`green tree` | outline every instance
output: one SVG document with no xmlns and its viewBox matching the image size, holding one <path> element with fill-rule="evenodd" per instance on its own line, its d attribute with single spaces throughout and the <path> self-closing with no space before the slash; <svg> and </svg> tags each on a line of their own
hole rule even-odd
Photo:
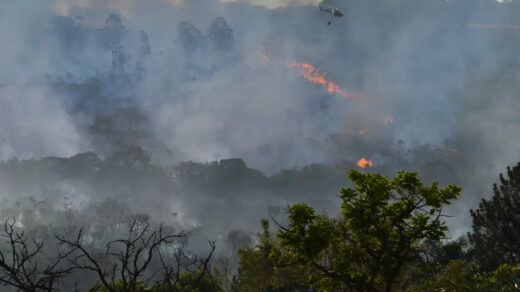
<svg viewBox="0 0 520 292">
<path fill-rule="evenodd" d="M 166 292 L 172 291 L 173 292 L 220 292 L 224 291 L 221 284 L 217 279 L 213 277 L 206 271 L 201 269 L 193 272 L 187 271 L 183 273 L 178 282 L 173 290 L 163 290 Z M 164 291 L 157 289 L 157 292 Z"/>
<path fill-rule="evenodd" d="M 302 291 L 311 291 L 303 284 L 309 273 L 307 271 L 301 272 L 291 268 L 275 268 L 269 256 L 275 247 L 275 240 L 269 230 L 269 222 L 266 220 L 262 220 L 262 224 L 263 232 L 256 235 L 258 242 L 256 246 L 245 246 L 239 250 L 239 265 L 237 279 L 236 290 L 241 292 L 262 291 Z"/>
<path fill-rule="evenodd" d="M 516 264 L 520 262 L 520 224 L 520 163 L 513 168 L 507 167 L 507 179 L 500 173 L 500 185 L 495 184 L 493 188 L 494 195 L 490 200 L 482 199 L 477 210 L 470 210 L 473 221 L 472 226 L 472 231 L 468 235 L 473 251 L 473 256 L 483 269 L 490 271 L 495 269 L 503 263 Z"/>
<path fill-rule="evenodd" d="M 501 265 L 495 270 L 489 273 L 480 271 L 479 267 L 463 260 L 452 260 L 436 274 L 433 280 L 429 279 L 424 280 L 418 285 L 406 291 L 412 292 L 421 292 L 425 291 L 432 292 L 487 292 L 491 291 L 504 292 L 520 291 L 520 265 L 514 266 L 506 264 Z"/>
<path fill-rule="evenodd" d="M 108 288 L 102 284 L 98 283 L 91 288 L 89 292 L 109 292 L 113 291 L 118 292 L 125 292 L 129 291 L 134 292 L 142 292 L 155 291 L 152 289 L 159 289 L 155 288 L 148 288 L 142 281 L 138 281 L 135 285 L 134 287 L 130 288 L 121 280 L 119 280 L 115 282 L 108 282 Z"/>
<path fill-rule="evenodd" d="M 289 210 L 289 226 L 280 228 L 276 235 L 279 243 L 270 256 L 276 267 L 293 267 L 310 271 L 307 283 L 316 287 L 321 291 L 391 291 L 395 289 L 401 289 L 400 284 L 404 283 L 402 270 L 407 266 L 420 260 L 421 247 L 425 241 L 439 241 L 444 238 L 448 228 L 442 220 L 442 207 L 458 197 L 461 189 L 455 185 L 449 185 L 441 189 L 438 182 L 434 182 L 429 186 L 424 186 L 416 173 L 400 171 L 395 178 L 389 179 L 379 174 L 363 173 L 351 169 L 348 176 L 355 186 L 351 188 L 340 188 L 340 197 L 342 201 L 338 218 L 332 218 L 322 215 L 317 215 L 312 207 L 299 203 L 293 204 Z"/>
<path fill-rule="evenodd" d="M 109 282 L 108 288 L 102 284 L 99 283 L 90 289 L 90 292 L 169 292 L 224 292 L 219 281 L 211 277 L 205 272 L 199 270 L 194 272 L 186 271 L 182 274 L 178 282 L 173 287 L 166 284 L 146 285 L 143 281 L 138 281 L 134 287 L 130 288 L 121 280 L 114 282 Z"/>
</svg>

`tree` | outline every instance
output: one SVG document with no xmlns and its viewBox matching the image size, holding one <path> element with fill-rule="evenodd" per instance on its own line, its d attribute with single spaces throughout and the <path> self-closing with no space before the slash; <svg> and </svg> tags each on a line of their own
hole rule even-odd
<svg viewBox="0 0 520 292">
<path fill-rule="evenodd" d="M 184 21 L 179 24 L 178 29 L 178 37 L 184 49 L 189 52 L 202 47 L 204 43 L 204 38 L 201 31 L 191 23 Z"/>
<path fill-rule="evenodd" d="M 149 43 L 148 35 L 145 31 L 141 30 L 139 32 L 139 43 L 138 54 L 139 58 L 145 58 L 151 55 L 151 47 Z"/>
<path fill-rule="evenodd" d="M 122 167 L 128 169 L 132 169 L 140 171 L 146 171 L 152 169 L 151 159 L 148 153 L 139 146 L 123 146 L 109 158 L 106 161 L 115 166 Z"/>
<path fill-rule="evenodd" d="M 136 69 L 138 78 L 141 79 L 144 75 L 146 70 L 145 65 L 146 60 L 151 54 L 151 47 L 149 42 L 148 35 L 145 31 L 141 30 L 139 32 L 138 61 L 137 59 Z"/>
<path fill-rule="evenodd" d="M 189 22 L 184 21 L 179 24 L 178 29 L 178 36 L 177 41 L 179 41 L 186 54 L 185 72 L 187 79 L 192 79 L 196 77 L 191 74 L 197 71 L 197 67 L 192 57 L 193 52 L 203 48 L 205 45 L 207 40 L 199 29 Z"/>
<path fill-rule="evenodd" d="M 426 240 L 439 241 L 444 238 L 448 228 L 442 220 L 442 207 L 458 197 L 461 189 L 455 185 L 449 185 L 441 189 L 438 182 L 434 182 L 429 186 L 424 186 L 416 173 L 401 171 L 391 180 L 379 174 L 362 173 L 351 169 L 347 175 L 356 186 L 340 189 L 341 206 L 338 218 L 330 218 L 324 215 L 317 215 L 312 207 L 301 203 L 292 204 L 289 209 L 289 225 L 285 227 L 281 226 L 276 235 L 279 241 L 276 248 L 272 251 L 270 257 L 276 267 L 295 267 L 301 269 L 313 268 L 307 282 L 323 291 L 391 291 L 403 283 L 403 269 L 409 265 L 420 260 L 421 247 Z"/>
<path fill-rule="evenodd" d="M 32 292 L 41 291 L 46 291 L 50 292 L 55 290 L 62 279 L 73 271 L 74 267 L 69 266 L 63 267 L 62 262 L 68 257 L 68 253 L 60 254 L 54 259 L 46 259 L 42 257 L 44 242 L 38 240 L 28 238 L 23 231 L 19 232 L 15 230 L 15 221 L 7 219 L 4 224 L 4 229 L 0 237 L 6 239 L 6 247 L 0 248 L 0 284 L 13 287 L 20 291 Z"/>
<path fill-rule="evenodd" d="M 270 256 L 275 247 L 275 241 L 269 229 L 269 222 L 266 220 L 262 220 L 262 224 L 263 232 L 256 235 L 258 242 L 256 246 L 245 246 L 239 250 L 239 264 L 236 287 L 236 290 L 241 292 L 258 291 L 280 291 L 312 291 L 304 282 L 309 273 L 296 270 L 291 267 L 283 268 L 275 267 Z"/>
<path fill-rule="evenodd" d="M 208 37 L 214 47 L 219 50 L 224 51 L 229 51 L 233 46 L 234 42 L 233 31 L 228 25 L 224 18 L 218 17 L 213 20 L 209 29 L 208 30 Z"/>
<path fill-rule="evenodd" d="M 469 250 L 468 242 L 466 237 L 460 237 L 454 240 L 444 241 L 441 242 L 437 241 L 426 240 L 423 244 L 422 264 L 425 266 L 441 268 L 447 265 L 451 261 L 458 260 L 465 261 L 469 261 L 471 256 Z"/>
<path fill-rule="evenodd" d="M 123 26 L 121 18 L 118 14 L 111 13 L 107 18 L 105 22 L 105 26 L 103 29 L 103 39 L 105 48 L 111 52 L 112 62 L 112 74 L 123 73 L 124 68 L 123 66 L 125 58 L 122 51 L 122 42 L 126 34 L 126 28 Z"/>
<path fill-rule="evenodd" d="M 172 244 L 176 239 L 184 237 L 183 233 L 176 234 L 170 233 L 166 233 L 162 226 L 155 230 L 150 230 L 150 224 L 144 220 L 139 216 L 134 216 L 128 220 L 128 228 L 127 237 L 114 240 L 106 244 L 105 251 L 101 254 L 95 252 L 89 249 L 81 229 L 73 239 L 69 239 L 61 236 L 57 237 L 58 241 L 65 247 L 72 256 L 69 265 L 75 269 L 94 272 L 98 277 L 100 283 L 94 290 L 111 292 L 122 291 L 138 291 L 143 289 L 147 283 L 144 278 L 150 272 L 149 267 L 153 257 L 158 251 L 161 246 Z"/>
<path fill-rule="evenodd" d="M 146 281 L 138 280 L 135 285 L 129 286 L 123 278 L 116 281 L 110 281 L 108 287 L 101 282 L 92 287 L 89 291 L 96 292 L 108 292 L 112 291 L 117 292 L 207 292 L 219 292 L 224 291 L 219 280 L 214 277 L 211 271 L 211 259 L 215 250 L 214 242 L 210 242 L 211 249 L 208 256 L 203 258 L 187 253 L 183 245 L 175 250 L 173 265 L 167 263 L 165 258 L 163 258 L 161 252 L 158 251 L 162 267 L 162 278 L 151 285 Z"/>
<path fill-rule="evenodd" d="M 165 291 L 186 292 L 190 291 L 201 292 L 216 292 L 223 291 L 222 284 L 218 276 L 213 273 L 218 270 L 212 265 L 212 258 L 215 252 L 216 246 L 214 241 L 209 241 L 210 251 L 206 257 L 202 257 L 192 254 L 186 250 L 185 242 L 175 247 L 173 255 L 169 260 L 160 253 L 159 254 L 162 270 L 162 278 L 154 287 L 160 291 Z"/>
<path fill-rule="evenodd" d="M 501 265 L 495 270 L 491 272 L 481 272 L 479 268 L 464 260 L 452 260 L 442 270 L 434 275 L 434 280 L 423 280 L 417 285 L 407 290 L 410 292 L 417 292 L 428 291 L 435 292 L 452 291 L 483 292 L 493 291 L 508 292 L 519 291 L 520 283 L 520 265 L 514 266 L 506 264 Z"/>
<path fill-rule="evenodd" d="M 489 271 L 495 269 L 503 263 L 516 264 L 520 263 L 520 163 L 513 168 L 507 167 L 507 179 L 500 173 L 500 185 L 494 184 L 493 189 L 494 195 L 490 200 L 482 199 L 477 209 L 469 211 L 473 219 L 472 226 L 472 231 L 468 235 L 473 251 L 473 255 L 482 268 Z"/>
<path fill-rule="evenodd" d="M 424 287 L 443 287 L 448 291 L 465 291 L 462 289 L 454 290 L 447 286 L 447 283 L 452 280 L 458 283 L 462 288 L 465 284 L 460 280 L 453 280 L 458 277 L 464 278 L 470 281 L 474 281 L 470 278 L 477 274 L 477 268 L 469 261 L 468 244 L 465 237 L 459 237 L 458 239 L 441 242 L 428 240 L 421 244 L 421 254 L 417 262 L 405 268 L 402 272 L 407 276 L 402 278 L 407 282 L 400 285 L 404 287 L 410 287 L 409 290 L 414 291 L 420 291 L 429 290 Z M 453 268 L 457 270 L 458 276 L 452 273 Z M 470 284 L 479 285 L 475 281 Z"/>
</svg>

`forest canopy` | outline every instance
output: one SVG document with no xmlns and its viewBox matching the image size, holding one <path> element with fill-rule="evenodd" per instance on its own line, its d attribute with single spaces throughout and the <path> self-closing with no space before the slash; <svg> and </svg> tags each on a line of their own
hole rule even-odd
<svg viewBox="0 0 520 292">
<path fill-rule="evenodd" d="M 307 203 L 292 203 L 286 211 L 287 217 L 279 222 L 273 217 L 261 220 L 262 230 L 253 238 L 238 231 L 231 233 L 226 241 L 210 240 L 201 248 L 195 248 L 190 238 L 197 230 L 184 230 L 155 221 L 145 214 L 130 215 L 104 226 L 71 226 L 65 229 L 25 230 L 13 216 L 6 219 L 1 234 L 3 240 L 0 244 L 0 284 L 21 291 L 51 291 L 90 286 L 93 291 L 375 291 L 516 291 L 520 281 L 520 263 L 514 255 L 516 241 L 508 241 L 511 236 L 516 236 L 515 229 L 500 229 L 515 225 L 518 215 L 514 202 L 519 199 L 518 187 L 520 164 L 507 170 L 507 178 L 500 174 L 500 184 L 493 187 L 495 194 L 490 200 L 483 199 L 477 210 L 471 210 L 473 229 L 468 235 L 457 238 L 449 238 L 443 208 L 459 198 L 461 188 L 453 183 L 442 187 L 437 180 L 427 185 L 420 180 L 417 173 L 400 171 L 391 179 L 380 174 L 350 170 L 347 175 L 353 186 L 339 189 L 340 205 L 336 216 L 321 214 Z M 217 250 L 218 244 L 228 244 L 233 252 L 227 255 Z M 113 212 L 118 205 L 115 201 L 109 209 Z M 508 216 L 492 215 L 500 213 Z"/>
</svg>

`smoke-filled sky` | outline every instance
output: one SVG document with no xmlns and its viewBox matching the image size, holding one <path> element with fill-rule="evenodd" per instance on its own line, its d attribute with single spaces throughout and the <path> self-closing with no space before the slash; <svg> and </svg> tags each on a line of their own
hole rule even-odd
<svg viewBox="0 0 520 292">
<path fill-rule="evenodd" d="M 457 209 L 464 212 L 477 205 L 477 200 L 490 194 L 491 184 L 504 169 L 520 160 L 519 72 L 520 6 L 517 1 L 465 0 L 332 0 L 325 3 L 343 9 L 346 17 L 334 19 L 319 10 L 316 0 L 248 0 L 232 1 L 202 0 L 55 0 L 23 1 L 5 0 L 0 5 L 0 159 L 69 156 L 89 150 L 108 157 L 118 146 L 125 144 L 139 145 L 150 153 L 153 163 L 165 166 L 188 160 L 204 162 L 235 157 L 243 158 L 249 166 L 271 175 L 283 168 L 301 167 L 313 163 L 333 164 L 346 160 L 354 162 L 363 157 L 390 172 L 405 167 L 424 173 L 433 173 L 431 163 L 441 163 L 454 171 L 436 173 L 442 183 L 459 183 L 466 189 Z M 118 15 L 124 28 L 117 54 L 117 68 L 112 62 L 114 51 L 106 47 L 106 21 L 110 14 Z M 141 32 L 146 34 L 151 54 L 143 54 Z M 223 19 L 226 27 L 212 26 L 217 18 Z"/>
</svg>

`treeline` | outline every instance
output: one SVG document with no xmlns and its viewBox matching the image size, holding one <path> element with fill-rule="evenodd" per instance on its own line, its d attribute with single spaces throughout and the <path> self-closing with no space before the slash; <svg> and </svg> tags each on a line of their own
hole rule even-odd
<svg viewBox="0 0 520 292">
<path fill-rule="evenodd" d="M 270 215 L 281 216 L 283 208 L 292 201 L 303 200 L 312 204 L 321 210 L 333 208 L 337 201 L 336 190 L 344 181 L 344 170 L 355 166 L 354 162 L 346 162 L 336 165 L 315 164 L 298 169 L 286 169 L 272 175 L 267 175 L 256 169 L 250 167 L 241 159 L 223 159 L 217 162 L 204 163 L 186 162 L 168 166 L 159 166 L 153 163 L 149 155 L 139 147 L 124 147 L 107 157 L 100 157 L 93 153 L 81 153 L 68 158 L 49 157 L 40 159 L 24 160 L 11 159 L 0 163 L 0 196 L 6 200 L 0 208 L 0 214 L 13 216 L 23 211 L 23 222 L 26 227 L 33 226 L 32 221 L 58 224 L 62 221 L 51 219 L 63 214 L 50 215 L 57 209 L 72 210 L 81 206 L 84 211 L 89 205 L 105 214 L 103 202 L 116 200 L 135 213 L 145 213 L 160 221 L 182 218 L 193 219 L 204 228 L 213 229 L 220 228 L 219 233 L 229 232 L 233 229 L 249 229 L 257 224 L 257 219 Z M 34 213 L 47 214 L 45 219 Z M 112 221 L 111 217 L 101 216 L 107 221 Z M 172 213 L 178 213 L 177 218 L 172 218 Z M 84 219 L 73 219 L 79 224 Z M 88 221 L 92 222 L 91 215 L 87 215 Z M 93 209 L 91 213 L 99 213 Z M 237 221 L 237 216 L 243 219 Z M 76 214 L 77 218 L 84 217 Z"/>
<path fill-rule="evenodd" d="M 439 181 L 424 185 L 417 173 L 401 171 L 391 180 L 383 175 L 352 170 L 347 174 L 353 186 L 339 189 L 341 203 L 336 217 L 319 214 L 311 205 L 296 202 L 287 209 L 287 219 L 282 223 L 273 218 L 262 220 L 262 232 L 258 233 L 255 241 L 241 240 L 242 233 L 234 233 L 237 257 L 216 256 L 217 241 L 209 241 L 204 249 L 192 249 L 189 239 L 193 231 L 156 223 L 146 215 L 135 214 L 105 226 L 89 224 L 58 229 L 24 231 L 24 225 L 14 217 L 6 218 L 0 237 L 0 283 L 8 289 L 19 291 L 250 291 L 516 291 L 520 282 L 520 267 L 519 262 L 520 244 L 517 231 L 520 225 L 520 163 L 502 175 L 491 199 L 481 201 L 477 209 L 470 211 L 473 221 L 472 230 L 465 236 L 449 240 L 443 209 L 459 197 L 461 188 L 456 185 L 440 186 Z M 233 270 L 231 260 L 238 260 L 238 268 Z M 107 211 L 126 213 L 113 208 Z"/>
<path fill-rule="evenodd" d="M 147 31 L 131 31 L 125 25 L 120 15 L 116 13 L 111 13 L 107 17 L 102 28 L 96 29 L 84 24 L 85 19 L 81 17 L 53 16 L 51 23 L 52 29 L 46 33 L 66 49 L 73 49 L 81 51 L 87 45 L 105 52 L 110 56 L 110 74 L 114 76 L 133 75 L 138 80 L 144 77 L 147 62 L 152 53 L 152 48 Z M 217 17 L 212 20 L 205 34 L 197 27 L 186 21 L 180 22 L 177 28 L 178 36 L 175 40 L 183 49 L 191 52 L 200 49 L 206 49 L 222 53 L 231 50 L 234 44 L 233 30 L 229 26 L 225 19 L 221 17 Z M 76 78 L 73 73 L 67 72 L 64 77 L 60 76 L 53 81 L 59 82 L 74 82 Z M 54 78 L 50 74 L 45 77 L 50 81 Z M 72 53 L 70 57 L 77 57 Z"/>
</svg>

